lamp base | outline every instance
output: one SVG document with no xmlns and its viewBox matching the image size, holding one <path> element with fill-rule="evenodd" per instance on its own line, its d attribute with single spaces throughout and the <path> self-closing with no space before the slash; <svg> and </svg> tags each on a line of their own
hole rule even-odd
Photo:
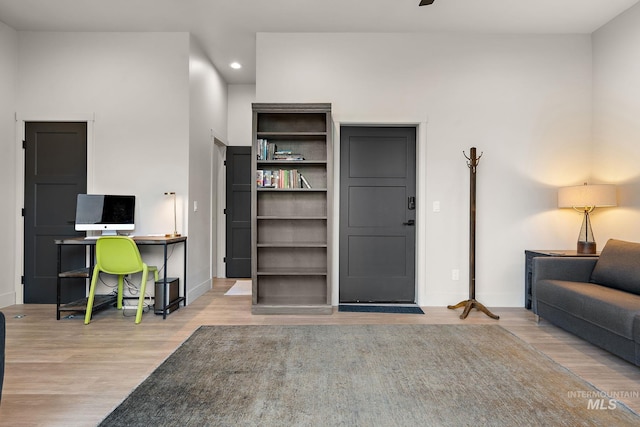
<svg viewBox="0 0 640 427">
<path fill-rule="evenodd" d="M 596 254 L 596 242 L 592 241 L 586 242 L 588 241 L 578 241 L 577 244 L 577 253 L 580 254 Z"/>
<path fill-rule="evenodd" d="M 175 233 L 171 233 L 165 234 L 165 237 L 172 237 L 170 238 L 177 237 L 181 237 L 181 234 L 180 234 L 176 232 Z"/>
</svg>

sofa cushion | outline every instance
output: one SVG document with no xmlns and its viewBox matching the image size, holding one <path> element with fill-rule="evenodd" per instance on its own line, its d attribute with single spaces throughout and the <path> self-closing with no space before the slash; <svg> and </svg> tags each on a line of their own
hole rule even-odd
<svg viewBox="0 0 640 427">
<path fill-rule="evenodd" d="M 539 303 L 543 303 L 582 319 L 630 340 L 636 340 L 640 338 L 639 333 L 634 327 L 637 317 L 640 312 L 640 296 L 633 295 L 610 288 L 590 283 L 555 280 L 542 280 L 537 283 L 537 295 Z"/>
<path fill-rule="evenodd" d="M 640 294 L 640 243 L 636 243 L 610 239 L 604 247 L 592 273 L 590 281 L 605 286 L 629 292 L 636 294 Z"/>
</svg>

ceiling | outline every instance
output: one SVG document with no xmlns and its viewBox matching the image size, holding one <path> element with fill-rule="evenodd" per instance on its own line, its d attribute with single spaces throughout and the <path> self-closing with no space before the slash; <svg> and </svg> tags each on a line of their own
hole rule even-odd
<svg viewBox="0 0 640 427">
<path fill-rule="evenodd" d="M 229 84 L 255 83 L 255 66 L 256 32 L 452 32 L 510 34 L 550 34 L 591 33 L 640 0 L 436 0 L 432 6 L 418 7 L 419 0 L 0 0 L 0 20 L 16 30 L 35 31 L 175 31 L 192 33 Z M 244 67 L 234 71 L 228 64 L 234 61 L 240 62 Z"/>
</svg>

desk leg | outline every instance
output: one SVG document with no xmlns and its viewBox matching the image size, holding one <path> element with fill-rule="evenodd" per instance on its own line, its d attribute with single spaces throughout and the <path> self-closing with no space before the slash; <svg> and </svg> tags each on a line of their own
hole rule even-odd
<svg viewBox="0 0 640 427">
<path fill-rule="evenodd" d="M 57 283 L 56 316 L 57 320 L 60 320 L 60 316 L 61 294 L 61 279 L 60 274 L 62 270 L 61 259 L 62 259 L 61 252 L 61 245 L 57 245 Z"/>
<path fill-rule="evenodd" d="M 184 240 L 184 245 L 183 250 L 184 248 L 183 270 L 183 306 L 187 306 L 187 285 L 186 287 L 187 279 L 187 242 L 188 241 Z"/>
<path fill-rule="evenodd" d="M 169 306 L 172 306 L 171 302 L 167 306 L 168 295 L 169 297 L 168 266 L 168 246 L 178 243 L 174 241 L 169 243 L 165 242 L 162 244 L 163 248 L 163 274 L 161 275 L 162 287 L 162 304 L 158 304 L 159 297 L 158 295 L 154 304 L 156 305 L 156 309 L 161 306 L 162 310 L 163 319 L 166 319 Z M 183 240 L 184 246 L 184 255 L 183 278 L 183 296 L 181 300 L 186 307 L 186 295 L 187 255 L 187 251 L 186 240 Z M 179 301 L 178 306 L 179 308 Z"/>
<path fill-rule="evenodd" d="M 163 283 L 163 296 L 162 300 L 163 314 L 163 320 L 166 319 L 167 313 L 167 306 L 166 308 L 168 291 L 167 286 L 167 273 L 168 251 L 168 246 L 166 243 L 163 245 L 164 251 L 164 272 L 163 274 L 164 278 Z"/>
</svg>

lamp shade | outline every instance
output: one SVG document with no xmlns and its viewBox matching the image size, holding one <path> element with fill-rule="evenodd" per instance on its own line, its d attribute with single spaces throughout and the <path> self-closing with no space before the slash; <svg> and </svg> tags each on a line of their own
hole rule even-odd
<svg viewBox="0 0 640 427">
<path fill-rule="evenodd" d="M 615 206 L 617 205 L 616 194 L 616 186 L 611 184 L 589 185 L 585 184 L 576 186 L 563 187 L 558 190 L 558 208 L 589 208 Z"/>
</svg>

